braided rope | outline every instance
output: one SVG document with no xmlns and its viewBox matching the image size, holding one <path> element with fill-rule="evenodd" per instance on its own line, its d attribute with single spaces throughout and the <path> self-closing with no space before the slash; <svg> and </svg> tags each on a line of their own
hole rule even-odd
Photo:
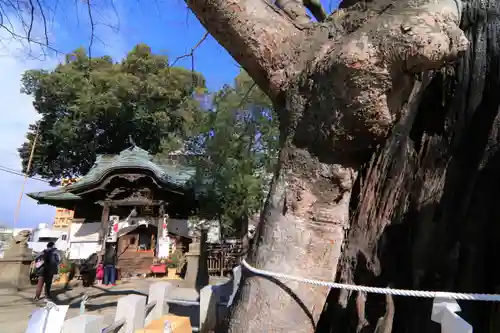
<svg viewBox="0 0 500 333">
<path fill-rule="evenodd" d="M 47 330 L 48 320 L 49 314 L 51 310 L 59 311 L 59 307 L 53 302 L 49 300 L 46 299 L 44 308 L 47 312 L 44 319 L 42 332 L 47 333 L 48 333 Z"/>
<path fill-rule="evenodd" d="M 243 259 L 241 264 L 249 271 L 257 275 L 266 276 L 309 284 L 328 287 L 338 289 L 342 289 L 354 291 L 361 291 L 369 293 L 383 294 L 387 294 L 399 296 L 417 297 L 424 298 L 438 298 L 460 300 L 489 301 L 492 302 L 500 301 L 500 295 L 492 294 L 471 294 L 446 292 L 430 291 L 410 290 L 400 289 L 382 288 L 365 286 L 344 284 L 332 282 L 297 277 L 285 274 L 277 273 L 259 269 L 253 267 Z"/>
<path fill-rule="evenodd" d="M 90 298 L 88 295 L 89 294 L 84 294 L 81 301 L 79 311 L 80 315 L 83 315 L 85 312 L 85 308 L 87 303 Z"/>
<path fill-rule="evenodd" d="M 53 309 L 57 311 L 59 311 L 59 307 L 53 302 L 49 300 L 45 299 L 47 300 L 44 300 L 45 304 L 45 307 L 43 307 L 49 311 Z"/>
</svg>

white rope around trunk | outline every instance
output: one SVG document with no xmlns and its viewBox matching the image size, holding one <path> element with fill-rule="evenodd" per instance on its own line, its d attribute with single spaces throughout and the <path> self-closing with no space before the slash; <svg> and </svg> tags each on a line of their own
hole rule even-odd
<svg viewBox="0 0 500 333">
<path fill-rule="evenodd" d="M 369 293 L 383 294 L 387 294 L 399 296 L 417 297 L 426 298 L 435 298 L 461 300 L 488 301 L 493 302 L 500 301 L 500 295 L 492 294 L 478 294 L 456 293 L 448 292 L 430 291 L 410 290 L 400 289 L 382 288 L 365 286 L 344 284 L 298 277 L 285 274 L 277 273 L 259 269 L 252 267 L 244 258 L 241 265 L 254 274 L 266 276 L 309 284 L 328 287 L 338 289 L 342 289 L 354 291 L 361 291 Z"/>
</svg>

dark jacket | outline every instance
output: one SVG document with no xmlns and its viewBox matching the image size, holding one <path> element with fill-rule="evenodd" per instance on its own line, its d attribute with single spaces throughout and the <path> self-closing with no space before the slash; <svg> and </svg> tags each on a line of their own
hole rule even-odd
<svg viewBox="0 0 500 333">
<path fill-rule="evenodd" d="M 104 256 L 103 265 L 116 265 L 117 261 L 117 257 L 116 250 L 112 248 L 111 248 L 107 250 Z"/>
<path fill-rule="evenodd" d="M 49 249 L 45 249 L 39 256 L 39 257 L 43 258 L 43 265 L 38 269 L 37 274 L 40 276 L 50 276 L 58 273 L 58 268 L 60 259 L 58 254 L 57 249 L 53 248 Z"/>
</svg>

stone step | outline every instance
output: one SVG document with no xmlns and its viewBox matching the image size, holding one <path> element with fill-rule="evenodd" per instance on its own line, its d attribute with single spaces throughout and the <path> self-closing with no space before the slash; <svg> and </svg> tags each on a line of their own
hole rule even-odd
<svg viewBox="0 0 500 333">
<path fill-rule="evenodd" d="M 150 267 L 153 262 L 153 257 L 136 256 L 138 257 L 132 257 L 120 258 L 117 265 L 120 269 L 123 274 L 145 274 L 150 273 Z"/>
<path fill-rule="evenodd" d="M 124 252 L 118 256 L 119 259 L 126 258 L 132 258 L 141 257 L 141 258 L 145 257 L 150 258 L 154 258 L 154 254 L 153 252 L 149 252 L 139 251 L 138 252 L 132 251 L 127 251 L 125 252 Z"/>
</svg>

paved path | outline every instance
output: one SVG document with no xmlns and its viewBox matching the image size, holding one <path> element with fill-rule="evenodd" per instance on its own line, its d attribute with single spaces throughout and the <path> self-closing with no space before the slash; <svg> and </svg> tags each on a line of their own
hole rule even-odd
<svg viewBox="0 0 500 333">
<path fill-rule="evenodd" d="M 79 286 L 74 286 L 72 290 L 64 290 L 61 285 L 54 285 L 53 290 L 53 296 L 56 298 L 55 303 L 59 305 L 69 305 L 69 309 L 65 319 L 68 319 L 79 315 L 79 310 L 82 297 L 86 294 L 91 297 L 86 306 L 86 313 L 90 313 L 105 316 L 104 325 L 109 325 L 113 323 L 118 299 L 129 294 L 137 294 L 147 296 L 150 284 L 162 280 L 150 278 L 146 279 L 137 278 L 124 281 L 115 287 L 110 288 L 98 285 L 92 287 L 86 288 Z M 43 302 L 34 303 L 32 299 L 35 293 L 35 288 L 30 288 L 14 294 L 6 295 L 0 293 L 0 333 L 25 333 L 30 315 L 35 310 L 43 306 Z M 199 295 L 196 290 L 189 288 L 184 288 L 184 284 L 182 280 L 167 280 L 177 286 L 170 298 L 195 301 L 199 299 Z M 171 304 L 169 309 L 171 313 L 182 316 L 189 316 L 193 326 L 199 326 L 199 311 L 198 306 L 187 306 Z"/>
<path fill-rule="evenodd" d="M 65 305 L 70 305 L 66 319 L 78 316 L 81 299 L 85 293 L 91 297 L 87 304 L 86 313 L 91 313 L 105 316 L 105 323 L 110 325 L 113 321 L 118 299 L 123 296 L 130 294 L 138 294 L 147 295 L 150 283 L 155 280 L 145 279 L 137 279 L 124 282 L 112 288 L 103 287 L 96 285 L 90 288 L 76 287 L 72 290 L 66 291 L 60 286 L 54 286 L 53 291 L 56 298 L 56 304 Z M 0 295 L 0 331 L 3 333 L 24 333 L 26 329 L 30 314 L 36 309 L 43 305 L 43 303 L 36 304 L 32 300 L 35 291 L 34 287 L 11 295 Z"/>
</svg>

